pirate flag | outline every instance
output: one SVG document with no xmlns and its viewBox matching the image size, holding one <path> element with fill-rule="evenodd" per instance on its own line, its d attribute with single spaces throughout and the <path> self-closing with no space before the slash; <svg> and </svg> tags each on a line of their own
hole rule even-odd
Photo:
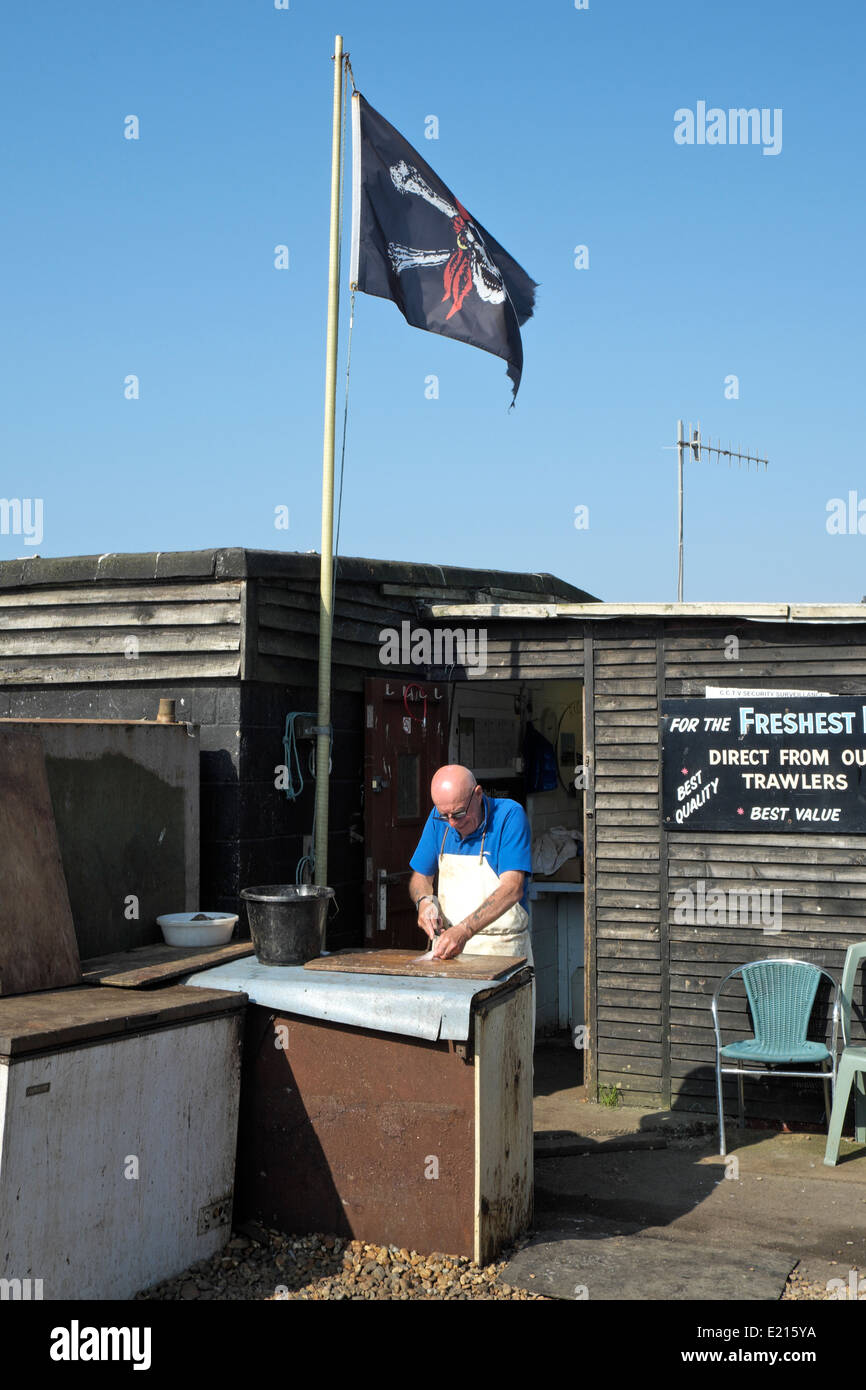
<svg viewBox="0 0 866 1390">
<path fill-rule="evenodd" d="M 519 328 L 533 314 L 535 283 L 463 206 L 405 139 L 358 94 L 353 94 L 353 209 L 351 283 L 366 293 L 393 300 L 411 325 L 463 341 L 506 359 L 515 399 L 522 374 L 523 354 Z"/>
</svg>

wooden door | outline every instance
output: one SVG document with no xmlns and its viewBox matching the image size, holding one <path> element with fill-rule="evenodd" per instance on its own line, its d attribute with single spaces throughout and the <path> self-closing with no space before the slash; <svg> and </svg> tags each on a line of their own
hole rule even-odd
<svg viewBox="0 0 866 1390">
<path fill-rule="evenodd" d="M 365 896 L 365 936 L 368 943 L 382 948 L 425 949 L 425 939 L 417 925 L 417 915 L 408 896 L 409 863 L 431 808 L 429 789 L 433 774 L 446 760 L 448 721 L 448 687 L 438 683 L 397 678 L 368 678 L 365 682 L 365 767 L 364 794 L 366 873 Z"/>
</svg>

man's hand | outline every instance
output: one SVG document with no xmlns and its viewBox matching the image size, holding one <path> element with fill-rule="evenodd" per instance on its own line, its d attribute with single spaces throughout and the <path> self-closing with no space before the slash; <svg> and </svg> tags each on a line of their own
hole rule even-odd
<svg viewBox="0 0 866 1390">
<path fill-rule="evenodd" d="M 442 933 L 435 941 L 433 947 L 433 959 L 452 959 L 461 954 L 473 934 L 460 924 L 451 927 Z"/>
<path fill-rule="evenodd" d="M 433 948 L 434 959 L 452 959 L 462 952 L 473 935 L 495 921 L 522 897 L 524 875 L 523 871 L 505 871 L 500 877 L 500 883 L 491 895 L 472 913 L 460 923 L 456 924 L 440 935 Z"/>
<path fill-rule="evenodd" d="M 441 925 L 441 919 L 439 909 L 435 901 L 427 897 L 421 904 L 418 913 L 418 921 L 419 925 L 431 941 L 435 938 L 436 929 Z"/>
<path fill-rule="evenodd" d="M 441 917 L 437 903 L 433 901 L 433 878 L 413 872 L 409 885 L 409 895 L 416 908 L 418 924 L 431 941 L 434 937 L 437 928 L 441 923 Z"/>
</svg>

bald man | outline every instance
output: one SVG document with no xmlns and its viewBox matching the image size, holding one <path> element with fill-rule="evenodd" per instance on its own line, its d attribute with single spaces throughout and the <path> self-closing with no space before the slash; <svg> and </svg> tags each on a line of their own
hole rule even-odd
<svg viewBox="0 0 866 1390">
<path fill-rule="evenodd" d="M 529 964 L 533 964 L 527 907 L 529 876 L 531 872 L 530 827 L 524 810 L 515 800 L 487 797 L 469 769 L 459 765 L 440 767 L 431 783 L 432 810 L 410 864 L 413 872 L 408 891 L 418 911 L 418 924 L 433 943 L 434 957 L 447 960 L 462 954 L 526 956 Z M 434 878 L 438 873 L 438 889 L 434 897 Z"/>
</svg>

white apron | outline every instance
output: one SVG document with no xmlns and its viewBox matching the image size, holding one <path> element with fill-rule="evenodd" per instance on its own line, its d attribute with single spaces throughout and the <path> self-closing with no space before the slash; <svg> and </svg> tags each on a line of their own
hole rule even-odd
<svg viewBox="0 0 866 1390">
<path fill-rule="evenodd" d="M 479 856 L 443 853 L 447 832 L 446 828 L 438 861 L 438 886 L 437 893 L 443 914 L 450 925 L 457 925 L 478 908 L 500 885 L 500 878 L 485 859 L 483 853 L 486 828 L 482 838 Z M 475 934 L 466 945 L 462 954 L 525 956 L 529 967 L 534 965 L 528 914 L 518 902 L 495 921 Z"/>
</svg>

